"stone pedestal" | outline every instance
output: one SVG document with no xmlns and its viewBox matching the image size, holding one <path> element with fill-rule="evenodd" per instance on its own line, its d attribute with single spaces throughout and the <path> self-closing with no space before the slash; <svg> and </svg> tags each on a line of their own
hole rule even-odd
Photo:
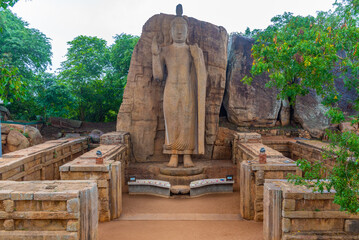
<svg viewBox="0 0 359 240">
<path fill-rule="evenodd" d="M 301 175 L 300 169 L 298 168 L 293 160 L 286 158 L 272 158 L 268 159 L 266 164 L 260 164 L 258 160 L 244 161 L 241 163 L 240 174 L 240 209 L 242 217 L 249 220 L 262 221 L 263 219 L 263 188 L 265 179 L 285 179 L 289 173 L 294 174 Z"/>
<path fill-rule="evenodd" d="M 170 183 L 172 187 L 173 188 L 172 193 L 177 194 L 185 194 L 189 193 L 189 186 L 192 181 L 201 180 L 201 179 L 205 179 L 207 178 L 206 174 L 202 173 L 204 172 L 204 168 L 202 167 L 198 167 L 186 168 L 182 167 L 174 168 L 165 167 L 165 166 L 160 168 L 160 172 L 157 177 L 157 179 L 170 182 Z M 178 186 L 179 185 L 182 187 L 175 187 L 173 186 Z"/>
<path fill-rule="evenodd" d="M 105 145 L 99 147 L 64 165 L 60 167 L 61 179 L 64 180 L 88 180 L 86 179 L 96 180 L 99 194 L 98 197 L 98 202 L 99 218 L 100 222 L 109 221 L 120 216 L 122 209 L 122 190 L 121 184 L 122 178 L 120 157 L 123 150 L 122 149 L 121 145 L 117 146 L 111 145 Z M 103 164 L 96 164 L 96 152 L 101 150 L 104 160 Z"/>
<path fill-rule="evenodd" d="M 24 182 L 0 181 L 0 239 L 14 240 L 23 239 L 27 240 L 38 239 L 48 240 L 53 239 L 82 240 L 97 240 L 98 222 L 98 195 L 96 183 L 92 181 L 34 181 Z"/>
</svg>

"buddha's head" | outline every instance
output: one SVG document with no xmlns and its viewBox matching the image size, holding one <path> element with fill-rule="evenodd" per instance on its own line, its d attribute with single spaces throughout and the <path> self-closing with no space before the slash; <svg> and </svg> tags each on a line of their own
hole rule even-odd
<svg viewBox="0 0 359 240">
<path fill-rule="evenodd" d="M 172 20 L 171 25 L 171 35 L 173 42 L 178 43 L 182 43 L 186 42 L 187 37 L 188 33 L 188 25 L 186 20 L 182 17 L 176 17 Z"/>
</svg>

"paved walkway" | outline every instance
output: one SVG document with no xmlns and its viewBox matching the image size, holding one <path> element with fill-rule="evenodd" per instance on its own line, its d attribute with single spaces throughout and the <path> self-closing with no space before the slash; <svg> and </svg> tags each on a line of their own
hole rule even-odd
<svg viewBox="0 0 359 240">
<path fill-rule="evenodd" d="M 243 220 L 239 213 L 239 193 L 233 194 L 223 194 L 209 195 L 197 198 L 183 198 L 185 199 L 173 198 L 169 199 L 143 195 L 131 196 L 127 194 L 123 194 L 123 212 L 120 219 L 111 222 L 99 224 L 99 240 L 175 240 L 212 240 L 232 240 L 236 239 L 251 240 L 262 240 L 262 223 Z"/>
</svg>

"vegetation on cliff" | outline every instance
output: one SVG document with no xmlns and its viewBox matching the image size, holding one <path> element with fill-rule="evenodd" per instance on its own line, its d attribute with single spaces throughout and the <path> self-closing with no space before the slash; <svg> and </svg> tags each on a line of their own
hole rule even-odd
<svg viewBox="0 0 359 240">
<path fill-rule="evenodd" d="M 266 87 L 275 87 L 280 91 L 279 97 L 283 99 L 289 99 L 293 105 L 297 96 L 308 94 L 312 88 L 322 99 L 322 103 L 329 108 L 327 114 L 333 124 L 338 124 L 347 120 L 357 125 L 359 120 L 359 98 L 352 103 L 357 114 L 352 116 L 345 116 L 338 104 L 341 97 L 334 85 L 334 79 L 339 77 L 343 79 L 345 86 L 349 89 L 355 89 L 359 94 L 359 0 L 345 0 L 335 2 L 333 11 L 318 13 L 317 17 L 310 16 L 304 17 L 287 13 L 273 18 L 270 26 L 264 30 L 247 31 L 246 34 L 255 38 L 256 42 L 252 49 L 252 55 L 254 60 L 251 72 L 254 75 L 265 73 L 269 74 L 270 80 Z M 326 158 L 336 158 L 336 163 L 333 169 L 325 169 L 322 163 L 311 164 L 305 160 L 297 161 L 298 165 L 306 172 L 303 178 L 293 176 L 292 180 L 299 184 L 304 184 L 322 192 L 334 188 L 336 192 L 335 203 L 339 204 L 343 210 L 354 213 L 359 211 L 359 136 L 355 132 L 347 131 L 343 133 L 327 131 L 332 146 L 325 155 Z M 252 78 L 248 76 L 242 80 L 246 83 L 250 84 Z M 328 181 L 321 181 L 323 174 L 328 176 Z"/>
</svg>

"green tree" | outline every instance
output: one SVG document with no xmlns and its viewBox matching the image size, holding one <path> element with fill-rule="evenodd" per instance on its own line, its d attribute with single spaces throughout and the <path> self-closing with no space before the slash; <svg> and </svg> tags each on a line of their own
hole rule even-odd
<svg viewBox="0 0 359 240">
<path fill-rule="evenodd" d="M 293 105 L 297 95 L 305 95 L 312 89 L 323 98 L 323 103 L 331 109 L 327 113 L 333 123 L 339 123 L 347 119 L 338 106 L 340 96 L 336 91 L 334 85 L 334 78 L 341 77 L 348 88 L 354 88 L 359 94 L 359 28 L 359 0 L 345 0 L 334 4 L 336 10 L 327 12 L 319 12 L 317 17 L 307 16 L 308 17 L 294 16 L 289 13 L 274 17 L 271 26 L 255 35 L 256 42 L 252 49 L 252 55 L 254 59 L 251 73 L 255 75 L 265 73 L 269 74 L 270 80 L 265 86 L 270 87 L 275 87 L 280 91 L 279 98 L 289 99 Z M 359 212 L 359 136 L 352 132 L 338 133 L 333 132 L 328 134 L 332 144 L 325 157 L 329 158 L 336 158 L 336 164 L 332 170 L 325 169 L 322 163 L 311 164 L 305 160 L 298 161 L 299 166 L 306 172 L 303 178 L 293 176 L 293 181 L 300 184 L 305 184 L 319 191 L 332 188 L 336 189 L 335 203 L 339 204 L 344 211 Z M 328 182 L 320 181 L 321 174 L 325 170 L 328 175 Z M 354 123 L 358 123 L 358 115 L 349 117 Z M 251 76 L 243 78 L 244 83 L 251 83 Z M 359 112 L 359 99 L 355 100 L 355 107 Z"/>
<path fill-rule="evenodd" d="M 8 106 L 12 112 L 21 112 L 24 110 L 19 102 L 15 105 L 14 100 L 22 102 L 24 98 L 30 99 L 32 95 L 32 83 L 36 75 L 46 70 L 46 69 L 51 63 L 50 59 L 52 55 L 51 50 L 51 46 L 48 38 L 42 33 L 36 29 L 29 28 L 27 23 L 17 17 L 10 10 L 2 10 L 0 13 L 0 76 L 1 85 L 0 90 L 1 97 L 5 102 L 9 101 L 13 103 Z M 19 110 L 16 106 L 20 106 Z"/>
<path fill-rule="evenodd" d="M 106 41 L 95 37 L 79 36 L 69 43 L 69 47 L 66 61 L 62 63 L 62 68 L 59 77 L 63 82 L 70 86 L 70 91 L 77 100 L 79 109 L 77 115 L 81 120 L 94 121 L 115 121 L 118 110 L 122 101 L 123 90 L 126 84 L 127 75 L 133 50 L 138 40 L 138 37 L 125 34 L 115 35 L 115 43 L 107 48 Z"/>
<path fill-rule="evenodd" d="M 115 42 L 110 48 L 110 61 L 114 71 L 113 72 L 117 77 L 118 78 L 122 79 L 126 77 L 127 77 L 128 71 L 129 71 L 130 63 L 133 51 L 139 39 L 139 37 L 128 34 L 123 33 L 119 35 L 114 36 Z"/>
<path fill-rule="evenodd" d="M 107 44 L 105 40 L 95 37 L 79 36 L 68 43 L 70 46 L 66 55 L 67 59 L 61 64 L 61 71 L 59 75 L 60 79 L 70 86 L 71 91 L 76 98 L 78 105 L 78 115 L 81 120 L 91 120 L 87 118 L 92 106 L 96 106 L 97 108 L 101 108 L 101 105 L 96 104 L 99 97 L 97 93 L 98 89 L 98 85 L 97 82 L 102 80 L 109 68 L 109 51 L 106 44 Z"/>
<path fill-rule="evenodd" d="M 0 0 L 0 8 L 6 9 L 6 8 L 10 6 L 10 7 L 14 6 L 17 1 L 18 3 L 18 0 Z"/>
</svg>

